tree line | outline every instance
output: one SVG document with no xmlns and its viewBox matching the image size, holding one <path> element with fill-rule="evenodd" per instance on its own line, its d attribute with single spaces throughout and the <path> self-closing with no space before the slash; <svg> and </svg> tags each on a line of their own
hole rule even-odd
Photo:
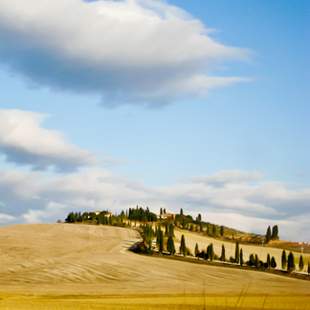
<svg viewBox="0 0 310 310">
<path fill-rule="evenodd" d="M 239 242 L 235 242 L 235 253 L 233 257 L 226 258 L 226 251 L 224 243 L 221 248 L 221 255 L 219 256 L 215 253 L 213 243 L 210 243 L 206 248 L 206 250 L 200 250 L 197 242 L 196 244 L 193 255 L 190 250 L 186 245 L 186 242 L 184 234 L 182 234 L 178 251 L 176 251 L 174 240 L 174 229 L 172 223 L 165 227 L 165 232 L 161 229 L 161 225 L 157 225 L 153 231 L 152 225 L 147 224 L 143 226 L 142 231 L 143 240 L 147 250 L 146 253 L 153 253 L 154 249 L 160 254 L 165 253 L 171 255 L 175 255 L 176 253 L 185 257 L 187 256 L 195 256 L 197 259 L 201 259 L 209 261 L 215 261 L 227 262 L 241 266 L 246 266 L 261 270 L 271 270 L 277 268 L 277 263 L 275 257 L 267 254 L 266 260 L 261 260 L 257 254 L 250 254 L 248 260 L 245 259 L 243 250 L 240 246 Z M 297 269 L 295 263 L 295 258 L 293 253 L 291 252 L 287 255 L 285 250 L 283 250 L 281 264 L 282 270 L 290 273 Z M 300 255 L 298 267 L 299 271 L 304 271 L 304 262 L 302 254 Z M 152 242 L 153 238 L 156 238 L 156 245 L 152 248 Z M 308 262 L 307 272 L 310 274 L 310 262 Z"/>
<path fill-rule="evenodd" d="M 130 223 L 128 221 L 144 223 L 150 222 L 157 223 L 172 223 L 177 227 L 191 231 L 200 232 L 210 237 L 235 240 L 234 234 L 239 236 L 243 234 L 251 237 L 247 238 L 247 242 L 259 244 L 264 240 L 267 244 L 270 240 L 278 239 L 278 227 L 277 225 L 272 228 L 268 227 L 267 232 L 265 236 L 252 234 L 246 234 L 224 226 L 202 221 L 202 217 L 199 213 L 195 219 L 190 215 L 185 214 L 182 209 L 176 214 L 169 218 L 163 217 L 166 213 L 166 209 L 161 208 L 159 216 L 149 210 L 149 208 L 145 209 L 136 205 L 136 208 L 129 208 L 129 210 L 123 211 L 119 214 L 112 214 L 108 211 L 94 212 L 70 212 L 66 217 L 65 222 L 70 223 L 85 223 L 109 225 L 114 225 L 125 226 Z"/>
<path fill-rule="evenodd" d="M 138 206 L 135 208 L 129 208 L 129 210 L 123 211 L 119 214 L 112 214 L 108 211 L 92 212 L 70 212 L 65 219 L 65 223 L 82 223 L 99 224 L 106 225 L 125 226 L 129 223 L 125 221 L 127 220 L 137 222 L 157 222 L 157 215 L 149 210 L 149 208 L 144 209 Z"/>
</svg>

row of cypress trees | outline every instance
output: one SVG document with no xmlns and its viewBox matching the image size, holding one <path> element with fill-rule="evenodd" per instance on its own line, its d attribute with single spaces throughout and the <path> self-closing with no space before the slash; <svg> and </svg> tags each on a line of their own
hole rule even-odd
<svg viewBox="0 0 310 310">
<path fill-rule="evenodd" d="M 282 251 L 281 264 L 283 266 L 281 266 L 283 270 L 292 271 L 296 269 L 295 260 L 294 254 L 291 251 L 287 257 L 286 252 L 285 250 Z M 298 266 L 299 271 L 303 271 L 305 266 L 303 256 L 301 255 L 300 254 Z M 307 270 L 308 274 L 310 274 L 310 262 L 309 260 Z"/>
<path fill-rule="evenodd" d="M 275 269 L 277 265 L 275 258 L 269 254 L 267 254 L 267 260 L 264 262 L 259 259 L 258 255 L 251 254 L 248 261 L 244 260 L 243 250 L 240 246 L 239 242 L 236 242 L 235 249 L 235 257 L 230 257 L 229 261 L 233 263 L 238 264 L 241 266 L 246 265 L 260 269 Z M 168 237 L 167 244 L 167 251 L 170 255 L 174 255 L 176 251 L 174 243 L 174 231 L 173 224 L 169 224 L 165 226 L 165 235 L 163 232 L 160 225 L 156 227 L 155 231 L 156 237 L 156 243 L 159 253 L 163 253 L 164 249 L 164 236 Z M 220 258 L 215 254 L 213 244 L 209 244 L 206 250 L 199 251 L 199 246 L 196 242 L 194 254 L 198 259 L 201 258 L 212 261 L 215 259 L 224 262 L 226 261 L 226 252 L 224 244 L 222 246 Z M 296 269 L 294 255 L 291 251 L 287 257 L 285 250 L 282 253 L 281 265 L 282 269 L 291 272 Z M 151 248 L 151 243 L 150 238 L 153 238 L 151 225 L 145 225 L 143 236 L 145 236 L 144 240 Z M 185 237 L 186 236 L 182 235 L 179 249 L 179 253 L 184 256 L 191 254 L 186 246 Z M 304 270 L 304 262 L 302 254 L 299 259 L 299 269 L 300 271 Z M 310 274 L 310 262 L 308 262 L 308 274 Z"/>
<path fill-rule="evenodd" d="M 165 236 L 168 237 L 167 244 L 167 251 L 168 251 L 170 255 L 174 255 L 176 251 L 175 248 L 174 241 L 173 236 L 174 238 L 174 228 L 172 224 L 168 224 L 166 225 L 165 226 L 165 235 L 163 232 L 160 225 L 156 227 L 155 231 L 156 237 L 156 243 L 159 253 L 163 253 L 164 249 L 164 238 Z"/>
</svg>

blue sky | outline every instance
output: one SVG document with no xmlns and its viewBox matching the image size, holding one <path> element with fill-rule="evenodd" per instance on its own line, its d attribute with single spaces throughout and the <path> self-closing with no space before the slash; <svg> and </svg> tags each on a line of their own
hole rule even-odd
<svg viewBox="0 0 310 310">
<path fill-rule="evenodd" d="M 206 94 L 197 97 L 194 92 L 183 92 L 182 84 L 177 84 L 177 92 L 164 88 L 157 99 L 143 83 L 143 78 L 152 74 L 161 64 L 152 65 L 153 71 L 143 71 L 149 63 L 138 63 L 133 74 L 127 66 L 117 70 L 110 64 L 99 63 L 109 68 L 102 72 L 90 72 L 82 66 L 73 74 L 67 70 L 73 60 L 59 54 L 55 56 L 44 40 L 39 36 L 33 37 L 31 21 L 27 20 L 29 33 L 22 33 L 10 24 L 9 18 L 13 4 L 6 0 L 3 7 L 8 17 L 7 22 L 0 23 L 0 38 L 4 39 L 0 45 L 0 60 L 1 110 L 17 109 L 50 115 L 39 127 L 58 131 L 72 144 L 92 154 L 96 159 L 96 169 L 108 170 L 110 174 L 138 183 L 143 187 L 170 190 L 178 184 L 188 183 L 191 179 L 215 176 L 224 171 L 257 172 L 263 174 L 258 186 L 279 184 L 290 193 L 289 201 L 283 203 L 294 207 L 290 191 L 302 192 L 302 197 L 296 198 L 302 210 L 298 215 L 308 214 L 309 210 L 304 207 L 310 202 L 308 193 L 310 172 L 310 146 L 308 135 L 310 131 L 309 84 L 309 18 L 310 6 L 308 1 L 230 1 L 226 0 L 196 1 L 172 1 L 161 2 L 164 6 L 173 5 L 184 10 L 212 31 L 206 35 L 226 47 L 234 47 L 242 50 L 233 52 L 226 50 L 230 55 L 207 59 L 207 76 L 236 77 L 241 81 L 230 82 L 220 87 L 211 87 Z M 250 215 L 234 208 L 222 209 L 220 204 L 202 200 L 199 206 L 187 202 L 192 200 L 182 194 L 184 206 L 194 212 L 203 210 L 206 214 L 225 213 L 277 221 L 288 221 L 293 215 L 289 208 L 276 214 L 267 213 L 259 216 L 253 211 Z M 11 152 L 4 151 L 0 167 L 5 170 L 9 169 L 35 173 L 31 161 L 26 165 L 9 158 Z M 260 199 L 268 209 L 280 205 L 285 199 L 268 198 Z M 187 50 L 180 26 L 175 26 L 176 45 L 180 43 L 181 49 Z M 170 85 L 161 74 L 161 80 L 151 77 L 152 90 L 166 85 Z M 28 209 L 19 212 L 8 207 L 4 212 L 16 218 Z M 52 71 L 54 61 L 60 70 L 51 78 L 42 71 Z M 96 83 L 97 75 L 109 94 L 102 94 Z M 286 237 L 294 236 L 291 222 L 287 226 Z M 201 59 L 190 70 L 200 72 L 196 67 L 205 65 Z M 142 6 L 150 6 L 151 1 L 136 1 Z M 160 9 L 163 15 L 171 8 L 151 8 L 155 11 Z M 179 197 L 172 203 L 171 208 L 178 208 Z M 239 228 L 246 228 L 241 219 L 236 222 Z M 170 76 L 170 64 L 162 69 Z M 139 93 L 139 85 L 148 90 L 144 94 Z M 45 210 L 47 206 L 36 206 L 35 211 Z M 214 216 L 214 220 L 225 221 L 225 217 Z M 142 95 L 147 105 L 138 103 Z M 168 61 L 170 55 L 157 55 Z M 40 175 L 48 174 L 44 167 Z M 176 49 L 172 57 L 179 57 Z M 52 22 L 45 27 L 54 27 Z M 171 65 L 172 70 L 180 70 Z M 138 81 L 132 82 L 136 75 Z M 64 57 L 60 62 L 58 57 Z"/>
</svg>

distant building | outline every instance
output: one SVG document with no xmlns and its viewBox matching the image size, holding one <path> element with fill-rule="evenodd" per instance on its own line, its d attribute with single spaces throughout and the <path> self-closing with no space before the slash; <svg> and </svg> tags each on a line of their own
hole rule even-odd
<svg viewBox="0 0 310 310">
<path fill-rule="evenodd" d="M 97 216 L 98 215 L 103 212 L 104 212 L 104 216 L 107 217 L 109 217 L 113 215 L 112 212 L 106 211 L 96 211 L 94 212 Z"/>
<path fill-rule="evenodd" d="M 175 214 L 173 213 L 163 213 L 161 216 L 162 219 L 167 220 L 174 220 L 175 218 Z M 160 218 L 160 215 L 159 216 Z"/>
</svg>

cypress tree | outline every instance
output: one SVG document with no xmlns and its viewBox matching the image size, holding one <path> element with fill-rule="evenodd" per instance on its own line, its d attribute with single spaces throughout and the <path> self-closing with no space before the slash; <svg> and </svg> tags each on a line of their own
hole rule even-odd
<svg viewBox="0 0 310 310">
<path fill-rule="evenodd" d="M 217 234 L 216 225 L 212 225 L 212 235 L 215 237 Z"/>
<path fill-rule="evenodd" d="M 254 265 L 257 269 L 259 265 L 259 259 L 257 253 L 255 256 L 255 260 Z"/>
<path fill-rule="evenodd" d="M 164 239 L 163 232 L 160 228 L 159 233 L 159 242 L 158 246 L 159 250 L 159 253 L 162 253 L 163 252 L 164 244 Z"/>
<path fill-rule="evenodd" d="M 180 211 L 180 215 L 183 216 L 183 209 L 181 207 Z"/>
<path fill-rule="evenodd" d="M 275 258 L 272 256 L 271 261 L 271 268 L 276 268 L 277 266 Z"/>
<path fill-rule="evenodd" d="M 223 238 L 224 234 L 224 226 L 220 226 L 220 234 Z"/>
<path fill-rule="evenodd" d="M 235 248 L 235 261 L 238 265 L 239 263 L 239 257 L 240 253 L 239 248 L 239 243 L 237 240 Z"/>
<path fill-rule="evenodd" d="M 223 243 L 222 246 L 221 255 L 220 259 L 221 261 L 225 261 L 226 260 L 225 251 L 225 247 Z"/>
<path fill-rule="evenodd" d="M 250 254 L 249 259 L 249 265 L 251 266 L 255 266 L 255 258 L 253 254 Z"/>
<path fill-rule="evenodd" d="M 278 232 L 278 226 L 276 225 L 274 226 L 273 226 L 272 230 L 272 234 L 271 239 L 273 240 L 277 240 L 279 239 Z"/>
<path fill-rule="evenodd" d="M 207 224 L 206 234 L 209 236 L 210 236 L 210 226 L 211 225 Z"/>
<path fill-rule="evenodd" d="M 287 266 L 287 258 L 285 250 L 283 250 L 282 253 L 281 263 L 283 271 L 284 270 L 286 270 Z"/>
<path fill-rule="evenodd" d="M 309 276 L 310 274 L 310 261 L 308 261 L 308 267 L 307 270 Z"/>
<path fill-rule="evenodd" d="M 295 270 L 295 265 L 294 256 L 292 252 L 290 252 L 288 256 L 287 268 L 288 272 L 293 272 L 291 271 Z"/>
<path fill-rule="evenodd" d="M 151 225 L 147 224 L 148 225 L 144 225 L 143 230 L 143 237 L 144 241 L 148 246 L 148 248 L 151 252 L 152 248 L 152 241 L 154 236 L 154 232 Z"/>
<path fill-rule="evenodd" d="M 186 256 L 186 247 L 184 234 L 183 236 L 182 234 L 180 246 L 179 250 L 180 254 L 183 254 L 183 256 Z"/>
<path fill-rule="evenodd" d="M 304 267 L 304 264 L 303 257 L 304 256 L 300 255 L 299 262 L 299 270 L 302 271 L 303 271 Z"/>
<path fill-rule="evenodd" d="M 267 264 L 266 262 L 267 265 L 268 270 L 271 266 L 271 260 L 270 255 L 268 252 L 267 259 Z"/>
<path fill-rule="evenodd" d="M 214 257 L 214 253 L 213 244 L 211 243 L 207 248 L 207 258 L 211 261 L 213 261 Z"/>
<path fill-rule="evenodd" d="M 155 231 L 156 237 L 156 244 L 159 248 L 160 240 L 161 236 L 160 235 L 161 230 L 160 226 L 157 226 Z"/>
<path fill-rule="evenodd" d="M 271 229 L 269 225 L 266 233 L 266 238 L 265 236 L 266 243 L 270 243 L 269 242 L 271 239 L 271 235 L 272 237 L 271 233 Z"/>
<path fill-rule="evenodd" d="M 168 225 L 166 222 L 165 227 L 165 236 L 168 236 Z"/>
<path fill-rule="evenodd" d="M 198 215 L 196 219 L 197 222 L 200 223 L 202 219 L 201 214 L 198 214 Z"/>
<path fill-rule="evenodd" d="M 240 266 L 243 266 L 244 261 L 243 260 L 243 251 L 241 247 L 240 254 L 240 258 L 239 256 L 240 260 Z"/>
<path fill-rule="evenodd" d="M 198 243 L 196 243 L 195 248 L 195 257 L 199 257 L 198 256 L 200 252 L 199 251 Z"/>
<path fill-rule="evenodd" d="M 175 254 L 175 250 L 174 241 L 172 237 L 170 236 L 168 237 L 167 246 L 167 251 L 171 254 L 169 255 L 173 255 Z"/>
</svg>

